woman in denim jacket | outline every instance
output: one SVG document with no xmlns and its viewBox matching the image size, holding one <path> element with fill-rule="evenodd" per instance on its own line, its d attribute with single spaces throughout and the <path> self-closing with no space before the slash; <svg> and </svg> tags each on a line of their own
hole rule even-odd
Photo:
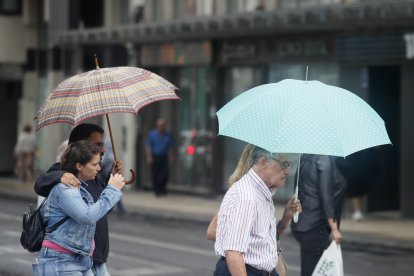
<svg viewBox="0 0 414 276">
<path fill-rule="evenodd" d="M 50 228 L 65 218 L 68 218 L 51 233 L 47 233 L 37 257 L 37 263 L 33 265 L 34 275 L 94 275 L 90 269 L 92 265 L 92 255 L 94 248 L 95 223 L 118 203 L 122 195 L 121 190 L 125 184 L 123 176 L 118 174 L 111 175 L 107 186 L 95 204 L 93 198 L 85 188 L 85 181 L 94 179 L 100 170 L 100 151 L 98 146 L 88 141 L 81 141 L 70 144 L 62 159 L 62 169 L 73 174 L 82 182 L 79 190 L 61 183 L 54 186 L 41 211 L 46 225 L 46 229 Z"/>
</svg>

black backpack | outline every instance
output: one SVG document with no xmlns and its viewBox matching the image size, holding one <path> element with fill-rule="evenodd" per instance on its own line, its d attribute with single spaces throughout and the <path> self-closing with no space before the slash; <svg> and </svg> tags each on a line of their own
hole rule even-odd
<svg viewBox="0 0 414 276">
<path fill-rule="evenodd" d="M 69 217 L 65 217 L 56 223 L 46 231 L 46 229 L 41 212 L 41 209 L 47 199 L 44 199 L 40 206 L 35 210 L 34 209 L 33 204 L 29 204 L 29 211 L 23 214 L 23 218 L 22 225 L 23 229 L 20 240 L 22 246 L 30 252 L 36 252 L 40 251 L 46 232 L 50 233 L 57 229 L 60 225 L 64 223 Z"/>
</svg>

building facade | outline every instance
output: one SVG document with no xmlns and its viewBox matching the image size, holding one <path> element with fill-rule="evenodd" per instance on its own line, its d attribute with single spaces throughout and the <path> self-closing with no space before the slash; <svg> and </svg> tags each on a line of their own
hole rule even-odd
<svg viewBox="0 0 414 276">
<path fill-rule="evenodd" d="M 403 216 L 414 217 L 414 203 L 409 199 L 414 193 L 414 187 L 411 183 L 410 167 L 414 160 L 413 130 L 410 124 L 413 116 L 414 59 L 414 1 L 322 0 L 133 0 L 126 1 L 93 0 L 51 0 L 43 2 L 47 20 L 46 49 L 49 57 L 46 83 L 52 84 L 79 72 L 93 69 L 93 54 L 98 54 L 102 67 L 124 65 L 144 67 L 164 77 L 181 89 L 177 92 L 182 101 L 162 102 L 145 107 L 136 117 L 126 114 L 112 115 L 117 141 L 126 168 L 135 166 L 139 173 L 138 187 L 149 187 L 150 177 L 143 153 L 145 138 L 158 117 L 164 117 L 177 142 L 170 189 L 205 194 L 217 194 L 227 190 L 226 179 L 235 166 L 244 144 L 234 139 L 217 136 L 217 121 L 215 112 L 228 101 L 244 91 L 260 84 L 279 81 L 286 78 L 304 79 L 307 65 L 310 69 L 308 79 L 314 79 L 352 91 L 368 102 L 384 120 L 393 145 L 378 147 L 380 172 L 375 181 L 366 206 L 369 211 L 388 210 L 400 210 Z M 38 132 L 46 142 L 51 132 L 59 132 L 63 138 L 69 129 L 58 130 L 50 128 Z M 293 177 L 280 195 L 287 198 L 293 192 Z M 38 89 L 39 98 L 44 98 L 49 91 Z M 47 148 L 43 146 L 43 154 L 47 155 Z M 102 123 L 102 119 L 96 118 L 96 123 Z"/>
<path fill-rule="evenodd" d="M 37 101 L 37 89 L 41 84 L 39 81 L 46 70 L 45 57 L 46 51 L 41 51 L 40 38 L 43 32 L 43 26 L 41 16 L 38 9 L 42 5 L 38 5 L 33 1 L 11 0 L 9 1 L 0 1 L 0 32 L 2 39 L 0 46 L 0 115 L 2 122 L 0 156 L 0 174 L 5 175 L 13 172 L 15 160 L 13 151 L 17 138 L 18 132 L 22 130 L 23 126 L 27 124 L 34 126 L 33 118 L 36 111 Z"/>
</svg>

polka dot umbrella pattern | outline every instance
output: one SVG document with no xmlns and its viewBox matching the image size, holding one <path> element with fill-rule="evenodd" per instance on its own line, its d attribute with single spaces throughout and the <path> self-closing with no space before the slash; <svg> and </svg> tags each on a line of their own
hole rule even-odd
<svg viewBox="0 0 414 276">
<path fill-rule="evenodd" d="M 384 122 L 374 109 L 354 93 L 338 87 L 327 85 L 318 81 L 306 81 L 288 79 L 275 83 L 271 83 L 255 87 L 241 94 L 229 102 L 217 112 L 219 124 L 219 135 L 229 136 L 261 147 L 271 152 L 288 153 L 302 153 L 338 156 L 344 157 L 358 151 L 371 147 L 391 143 L 386 130 Z"/>
</svg>

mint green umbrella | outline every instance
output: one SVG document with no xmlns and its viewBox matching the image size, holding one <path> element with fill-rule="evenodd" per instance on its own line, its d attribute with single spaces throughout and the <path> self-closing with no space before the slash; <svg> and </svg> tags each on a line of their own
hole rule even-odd
<svg viewBox="0 0 414 276">
<path fill-rule="evenodd" d="M 288 79 L 275 83 L 271 83 L 255 87 L 241 94 L 222 107 L 217 113 L 219 124 L 219 135 L 229 136 L 261 147 L 271 152 L 286 153 L 303 153 L 339 156 L 344 157 L 358 151 L 371 147 L 391 143 L 386 130 L 384 122 L 374 109 L 353 93 L 341 88 L 324 84 L 318 81 L 307 81 Z M 299 214 L 295 213 L 293 220 L 297 222 Z M 298 184 L 294 192 L 298 197 Z M 300 164 L 300 157 L 299 159 L 298 171 Z"/>
<path fill-rule="evenodd" d="M 288 79 L 274 83 L 257 86 L 241 94 L 229 102 L 217 112 L 219 124 L 219 135 L 229 136 L 261 147 L 271 152 L 290 153 L 303 153 L 329 155 L 344 157 L 358 151 L 371 147 L 391 143 L 386 130 L 384 122 L 374 109 L 370 107 L 367 103 L 353 93 L 341 88 L 324 84 L 318 81 L 307 81 Z"/>
</svg>

